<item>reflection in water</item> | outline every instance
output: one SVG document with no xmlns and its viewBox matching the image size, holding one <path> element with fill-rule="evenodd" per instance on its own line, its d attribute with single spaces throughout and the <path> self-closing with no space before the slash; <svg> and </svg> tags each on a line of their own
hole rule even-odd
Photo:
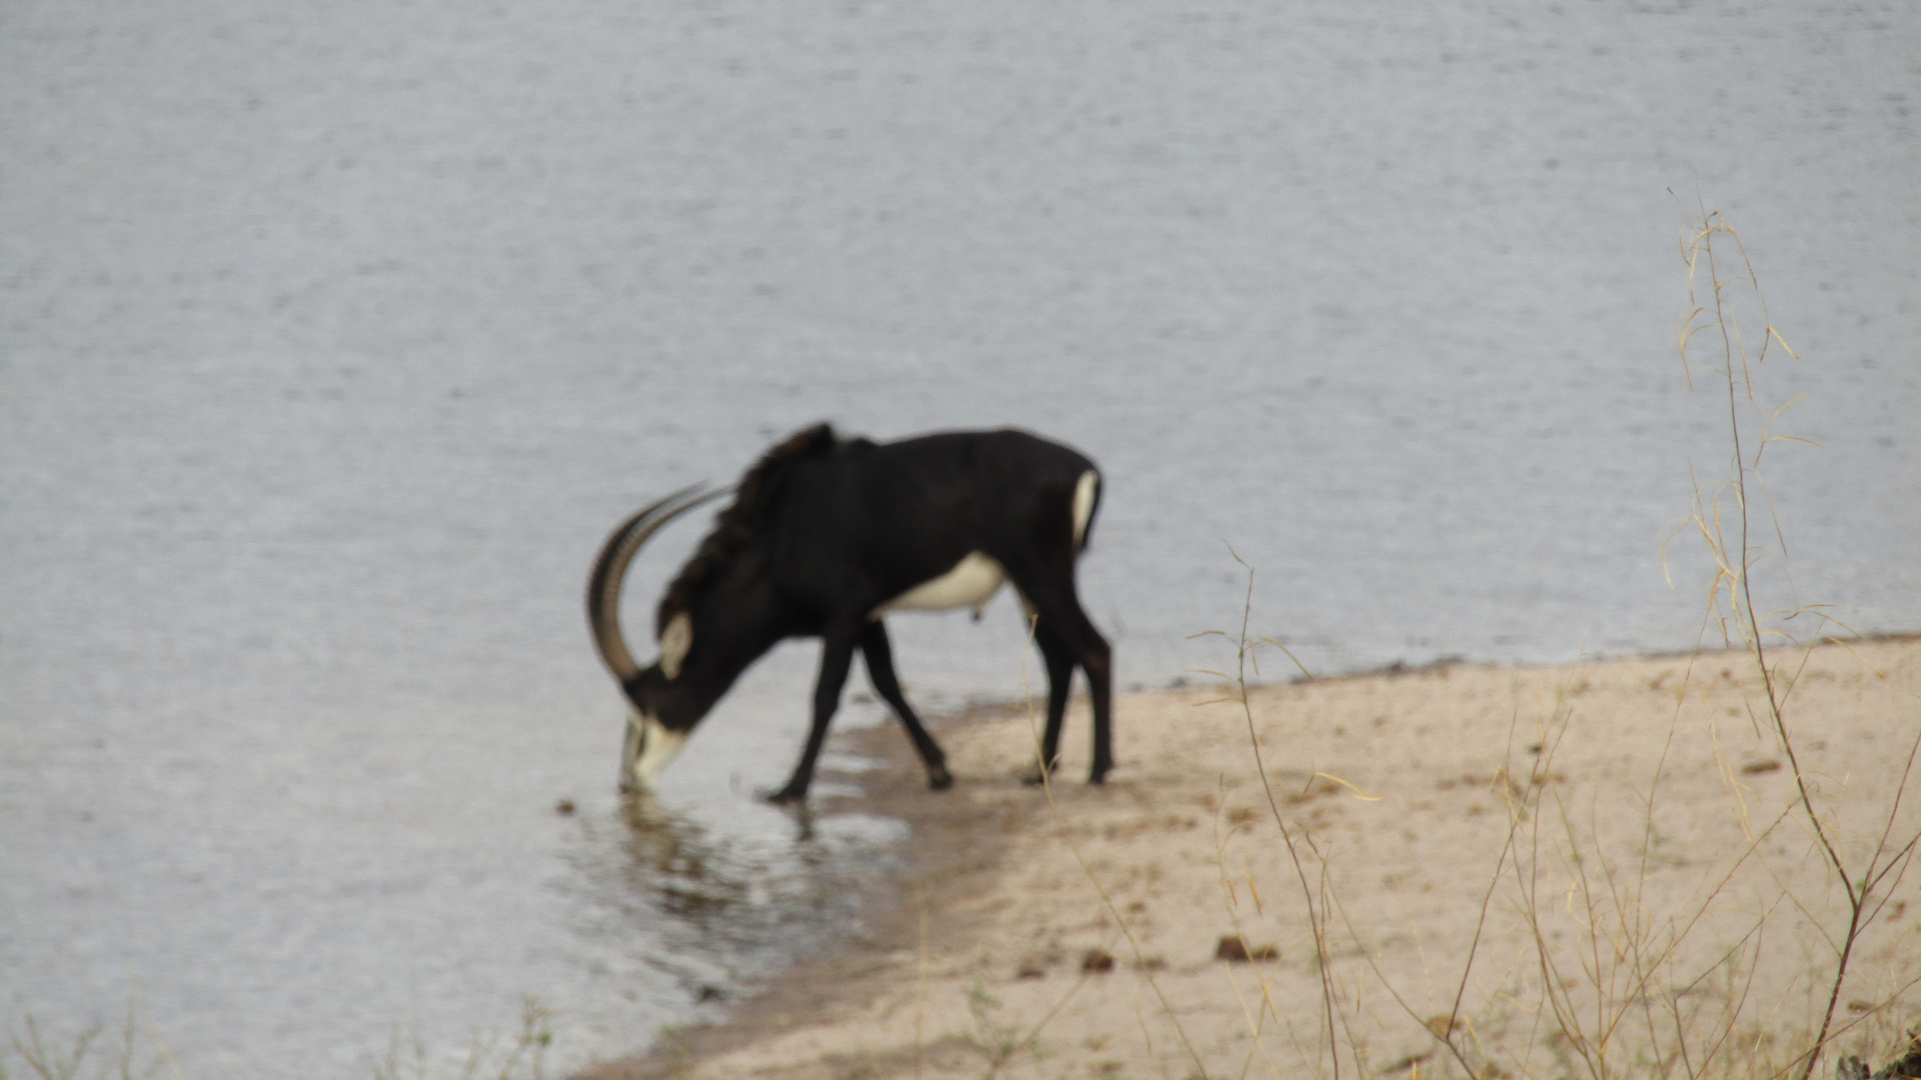
<svg viewBox="0 0 1921 1080">
<path fill-rule="evenodd" d="M 623 800 L 621 815 L 629 832 L 621 845 L 630 860 L 631 876 L 629 886 L 642 896 L 651 894 L 659 911 L 712 935 L 722 926 L 727 912 L 748 897 L 752 885 L 743 867 L 731 865 L 720 845 L 698 822 L 661 806 L 651 794 L 637 794 Z"/>
<path fill-rule="evenodd" d="M 733 998 L 754 981 L 782 965 L 832 943 L 887 899 L 886 877 L 904 864 L 898 845 L 906 830 L 897 822 L 853 813 L 818 817 L 806 810 L 766 810 L 766 814 L 790 818 L 792 840 L 784 843 L 779 829 L 718 832 L 685 811 L 644 793 L 625 797 L 606 817 L 585 820 L 581 841 L 569 855 L 584 900 L 582 934 L 606 936 L 608 944 L 646 940 L 639 962 L 668 976 L 693 1004 Z"/>
</svg>

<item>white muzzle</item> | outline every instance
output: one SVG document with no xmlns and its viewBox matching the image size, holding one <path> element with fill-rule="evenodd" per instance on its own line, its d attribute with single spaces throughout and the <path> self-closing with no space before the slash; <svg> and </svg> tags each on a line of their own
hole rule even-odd
<svg viewBox="0 0 1921 1080">
<path fill-rule="evenodd" d="M 652 717 L 630 708 L 623 754 L 622 791 L 652 791 L 658 776 L 683 747 L 688 738 L 687 734 L 669 730 Z"/>
</svg>

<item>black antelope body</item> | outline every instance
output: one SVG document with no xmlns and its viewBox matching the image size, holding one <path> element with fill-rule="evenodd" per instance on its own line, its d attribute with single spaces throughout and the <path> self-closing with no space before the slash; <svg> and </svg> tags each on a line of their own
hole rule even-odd
<svg viewBox="0 0 1921 1080">
<path fill-rule="evenodd" d="M 660 657 L 644 669 L 633 659 L 618 625 L 618 601 L 626 569 L 642 545 L 670 520 L 724 493 L 688 488 L 641 509 L 611 534 L 594 564 L 587 595 L 588 616 L 597 648 L 631 705 L 621 773 L 623 790 L 646 789 L 740 673 L 784 638 L 819 636 L 823 645 L 807 744 L 787 785 L 769 797 L 778 803 L 803 801 L 856 650 L 864 659 L 873 687 L 905 724 L 936 790 L 952 785 L 943 754 L 901 694 L 882 617 L 893 611 L 982 608 L 1006 580 L 1012 582 L 1031 617 L 1050 683 L 1042 757 L 1050 770 L 1058 761 L 1058 742 L 1073 670 L 1078 665 L 1088 678 L 1094 723 L 1091 783 L 1101 783 L 1112 765 L 1110 726 L 1110 649 L 1078 603 L 1074 572 L 1099 500 L 1100 476 L 1092 461 L 1068 448 L 1017 430 L 940 433 L 884 444 L 838 437 L 823 423 L 774 446 L 743 476 L 712 530 L 666 590 L 654 617 Z"/>
</svg>

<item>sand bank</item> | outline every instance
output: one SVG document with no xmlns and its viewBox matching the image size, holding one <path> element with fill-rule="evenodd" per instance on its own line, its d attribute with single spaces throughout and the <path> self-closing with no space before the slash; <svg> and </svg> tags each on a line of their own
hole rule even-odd
<svg viewBox="0 0 1921 1080">
<path fill-rule="evenodd" d="M 898 909 L 840 955 L 796 970 L 722 1027 L 677 1033 L 652 1058 L 605 1064 L 591 1077 L 807 1078 L 1329 1076 L 1334 1057 L 1343 1075 L 1587 1075 L 1590 1062 L 1675 1062 L 1680 1075 L 1788 1062 L 1824 1010 L 1851 907 L 1800 804 L 1796 773 L 1772 727 L 1757 666 L 1737 652 L 1520 669 L 1459 666 L 1253 688 L 1243 708 L 1233 687 L 1124 696 L 1116 701 L 1118 769 L 1101 789 L 1084 785 L 1085 714 L 1070 713 L 1068 760 L 1051 794 L 1018 782 L 1034 741 L 1025 711 L 965 718 L 943 733 L 959 783 L 950 793 L 927 793 L 894 728 L 863 736 L 899 760 L 869 781 L 864 806 L 910 820 L 918 862 Z M 1910 638 L 1772 656 L 1800 771 L 1836 853 L 1854 878 L 1921 831 L 1921 777 L 1895 803 L 1921 727 L 1921 640 Z M 1921 1010 L 1921 873 L 1882 878 L 1836 1007 L 1837 1049 L 1882 1057 Z"/>
</svg>

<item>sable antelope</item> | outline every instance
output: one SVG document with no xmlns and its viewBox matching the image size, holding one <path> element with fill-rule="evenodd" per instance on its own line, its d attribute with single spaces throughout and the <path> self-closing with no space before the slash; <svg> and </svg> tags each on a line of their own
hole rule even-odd
<svg viewBox="0 0 1921 1080">
<path fill-rule="evenodd" d="M 1078 602 L 1074 571 L 1099 501 L 1100 476 L 1092 461 L 1070 449 L 1017 430 L 940 433 L 884 444 L 840 437 L 820 423 L 771 448 L 743 477 L 698 550 L 669 585 L 654 614 L 660 657 L 644 669 L 633 659 L 618 625 L 618 602 L 627 567 L 645 542 L 669 521 L 727 492 L 688 488 L 646 506 L 612 532 L 595 562 L 587 590 L 588 619 L 598 650 L 631 705 L 620 775 L 622 791 L 647 789 L 700 721 L 746 668 L 784 638 L 819 636 L 823 645 L 807 744 L 787 785 L 768 797 L 774 802 L 802 802 L 856 650 L 863 656 L 873 687 L 903 722 L 937 791 L 952 784 L 943 753 L 906 702 L 896 677 L 883 616 L 895 611 L 973 608 L 976 614 L 1011 579 L 1029 613 L 1050 683 L 1041 762 L 1053 769 L 1073 668 L 1078 665 L 1088 678 L 1094 723 L 1091 783 L 1101 783 L 1112 766 L 1110 727 L 1110 649 Z"/>
</svg>

